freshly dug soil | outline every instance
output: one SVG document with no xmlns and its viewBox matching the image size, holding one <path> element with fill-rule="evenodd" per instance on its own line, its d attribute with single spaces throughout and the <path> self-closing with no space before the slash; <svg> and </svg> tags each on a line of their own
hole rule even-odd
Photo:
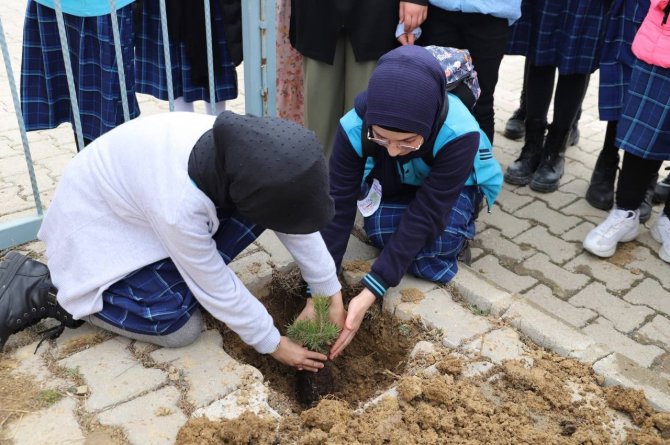
<svg viewBox="0 0 670 445">
<path fill-rule="evenodd" d="M 468 362 L 457 363 L 462 359 L 453 355 L 438 357 L 437 363 L 447 363 L 434 373 L 418 372 L 414 375 L 405 375 L 396 383 L 398 397 L 387 397 L 363 410 L 357 410 L 344 400 L 324 399 L 313 409 L 285 414 L 279 422 L 247 415 L 237 420 L 216 422 L 203 419 L 190 420 L 181 430 L 178 439 L 180 444 L 322 444 L 519 444 L 651 444 L 660 445 L 670 443 L 667 437 L 670 418 L 667 414 L 654 413 L 637 391 L 602 388 L 590 368 L 571 359 L 567 359 L 539 350 L 530 352 L 535 364 L 528 369 L 522 361 L 509 361 L 480 377 L 464 377 L 460 372 Z M 614 426 L 613 418 L 624 416 L 608 408 L 624 409 L 632 414 L 640 428 L 628 432 Z"/>
<path fill-rule="evenodd" d="M 529 360 L 507 361 L 479 376 L 467 377 L 468 366 L 480 359 L 445 349 L 438 342 L 435 352 L 409 359 L 409 353 L 418 340 L 432 337 L 414 325 L 401 322 L 384 313 L 374 311 L 363 323 L 355 339 L 342 356 L 333 362 L 336 387 L 333 395 L 322 400 L 313 408 L 305 410 L 295 401 L 294 375 L 273 360 L 257 354 L 224 329 L 224 348 L 233 356 L 260 369 L 272 389 L 269 403 L 282 416 L 280 420 L 261 418 L 248 413 L 236 420 L 212 421 L 202 418 L 189 420 L 180 431 L 177 444 L 399 444 L 403 445 L 464 444 L 624 444 L 655 445 L 670 444 L 670 415 L 653 412 L 640 391 L 601 387 L 602 380 L 587 365 L 527 345 Z M 299 284 L 282 277 L 265 303 L 279 326 L 286 326 L 303 306 Z M 396 394 L 374 398 L 394 387 Z"/>
<path fill-rule="evenodd" d="M 419 339 L 427 336 L 416 323 L 398 321 L 375 306 L 371 308 L 354 339 L 344 352 L 331 364 L 334 383 L 332 397 L 348 402 L 353 406 L 372 397 L 390 386 L 406 366 L 409 353 Z M 224 348 L 228 354 L 240 361 L 252 365 L 261 371 L 270 387 L 277 391 L 273 406 L 280 413 L 286 411 L 299 412 L 304 409 L 295 398 L 296 372 L 280 364 L 269 356 L 259 354 L 252 348 L 242 342 L 237 335 L 221 324 L 213 324 L 222 332 Z M 277 274 L 273 280 L 271 295 L 262 300 L 282 333 L 304 306 L 304 288 L 297 273 Z M 343 293 L 346 301 L 357 294 L 358 289 L 345 288 Z"/>
</svg>

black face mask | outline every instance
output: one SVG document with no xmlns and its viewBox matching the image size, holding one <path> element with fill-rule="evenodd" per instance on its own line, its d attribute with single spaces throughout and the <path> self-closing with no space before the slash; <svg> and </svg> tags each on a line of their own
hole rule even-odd
<svg viewBox="0 0 670 445">
<path fill-rule="evenodd" d="M 292 122 L 277 118 L 262 118 L 225 112 L 216 119 L 213 128 L 205 133 L 194 146 L 188 161 L 188 173 L 197 185 L 216 205 L 220 215 L 229 215 L 236 211 L 250 221 L 266 228 L 284 233 L 297 234 L 311 233 L 319 230 L 329 222 L 334 213 L 334 204 L 329 192 L 326 164 L 321 144 L 312 132 Z"/>
</svg>

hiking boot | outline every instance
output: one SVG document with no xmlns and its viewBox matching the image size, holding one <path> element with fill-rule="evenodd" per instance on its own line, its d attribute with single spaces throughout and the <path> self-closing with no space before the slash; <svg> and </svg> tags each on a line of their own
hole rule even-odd
<svg viewBox="0 0 670 445">
<path fill-rule="evenodd" d="M 79 327 L 84 321 L 74 320 L 70 314 L 61 307 L 56 298 L 56 290 L 50 279 L 47 266 L 16 252 L 9 252 L 0 266 L 0 350 L 1 352 L 9 336 L 25 329 L 46 318 L 56 318 L 61 324 L 44 332 L 45 336 L 42 340 L 49 338 L 56 338 L 62 333 L 65 327 L 74 328 Z"/>
<path fill-rule="evenodd" d="M 524 137 L 526 132 L 524 123 L 525 119 L 525 109 L 520 108 L 515 111 L 506 123 L 505 128 L 503 134 L 506 138 L 513 140 L 518 140 Z"/>
<path fill-rule="evenodd" d="M 670 218 L 665 213 L 661 213 L 655 224 L 651 229 L 651 234 L 654 239 L 661 244 L 659 251 L 659 257 L 664 261 L 670 263 Z"/>
<path fill-rule="evenodd" d="M 615 253 L 618 242 L 628 242 L 634 240 L 640 233 L 639 212 L 630 210 L 623 210 L 614 208 L 602 223 L 590 231 L 583 242 L 584 249 L 600 257 L 611 257 Z"/>
<path fill-rule="evenodd" d="M 525 123 L 525 143 L 518 158 L 507 168 L 504 177 L 505 182 L 515 185 L 527 185 L 530 181 L 540 162 L 540 156 L 544 139 L 544 134 L 546 126 L 546 122 L 538 120 L 527 120 Z"/>
<path fill-rule="evenodd" d="M 588 189 L 585 197 L 587 202 L 592 206 L 598 209 L 605 210 L 609 210 L 613 207 L 614 199 L 614 185 L 619 163 L 619 157 L 618 150 L 612 151 L 601 150 L 594 168 Z"/>
<path fill-rule="evenodd" d="M 656 184 L 654 190 L 652 201 L 653 204 L 665 203 L 667 199 L 670 194 L 670 173 L 664 179 Z M 669 166 L 666 170 L 670 170 Z"/>
<path fill-rule="evenodd" d="M 571 129 L 561 129 L 552 124 L 549 128 L 544 146 L 542 150 L 541 161 L 530 182 L 530 188 L 535 191 L 543 193 L 548 193 L 557 190 L 562 176 L 564 172 L 564 165 L 565 161 L 564 156 L 567 146 L 568 136 Z"/>
</svg>

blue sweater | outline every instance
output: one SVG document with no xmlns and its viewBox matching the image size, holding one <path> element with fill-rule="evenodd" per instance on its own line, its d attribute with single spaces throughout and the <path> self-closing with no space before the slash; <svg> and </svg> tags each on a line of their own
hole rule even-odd
<svg viewBox="0 0 670 445">
<path fill-rule="evenodd" d="M 382 297 L 388 287 L 396 286 L 420 250 L 437 237 L 447 225 L 451 211 L 463 187 L 473 171 L 473 163 L 480 144 L 480 131 L 472 117 L 471 131 L 465 131 L 457 137 L 451 140 L 436 153 L 428 176 L 419 188 L 409 186 L 396 190 L 395 197 L 383 189 L 383 201 L 398 199 L 405 201 L 410 197 L 407 210 L 402 219 L 398 228 L 373 265 L 371 273 L 363 280 L 363 284 L 378 297 Z M 335 203 L 335 217 L 321 233 L 339 269 L 356 216 L 356 202 L 360 192 L 365 170 L 366 159 L 358 154 L 341 123 L 335 138 L 330 164 L 330 191 Z M 355 111 L 358 116 L 365 116 L 365 94 L 357 98 Z M 387 162 L 390 157 L 385 149 L 379 149 L 378 162 Z M 389 178 L 379 178 L 382 183 Z"/>
<path fill-rule="evenodd" d="M 495 17 L 504 18 L 508 20 L 509 25 L 513 24 L 515 21 L 521 17 L 521 0 L 470 0 L 466 1 L 462 0 L 430 0 L 429 3 L 435 6 L 448 11 L 458 11 L 466 13 L 476 13 L 487 14 Z"/>
</svg>

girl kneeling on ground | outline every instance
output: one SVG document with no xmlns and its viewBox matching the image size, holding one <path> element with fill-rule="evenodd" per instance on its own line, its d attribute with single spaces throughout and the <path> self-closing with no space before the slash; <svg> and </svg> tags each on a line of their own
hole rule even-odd
<svg viewBox="0 0 670 445">
<path fill-rule="evenodd" d="M 389 52 L 381 58 L 370 79 L 367 90 L 356 98 L 355 107 L 340 120 L 330 160 L 330 192 L 335 202 L 335 218 L 321 232 L 336 265 L 340 266 L 355 219 L 357 204 L 365 219 L 365 229 L 373 244 L 381 249 L 381 254 L 362 281 L 364 290 L 350 301 L 345 327 L 331 350 L 331 357 L 337 356 L 355 335 L 366 311 L 376 299 L 381 299 L 389 287 L 396 286 L 406 272 L 436 282 L 447 283 L 457 274 L 457 258 L 475 234 L 475 220 L 484 194 L 490 209 L 501 188 L 502 172 L 492 153 L 491 144 L 464 103 L 453 94 L 445 95 L 447 80 L 439 62 L 427 49 L 416 46 L 404 46 Z"/>
</svg>

